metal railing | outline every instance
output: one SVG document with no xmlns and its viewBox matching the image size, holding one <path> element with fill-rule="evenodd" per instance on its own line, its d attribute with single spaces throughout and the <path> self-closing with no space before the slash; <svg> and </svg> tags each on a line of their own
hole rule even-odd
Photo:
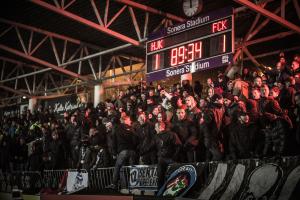
<svg viewBox="0 0 300 200">
<path fill-rule="evenodd" d="M 34 194 L 39 192 L 43 186 L 43 180 L 40 172 L 28 171 L 16 171 L 12 173 L 6 173 L 0 172 L 0 191 L 3 192 L 11 192 L 14 188 L 18 188 L 23 190 L 24 193 Z"/>
<path fill-rule="evenodd" d="M 113 180 L 113 177 L 114 167 L 110 167 L 108 168 L 102 168 L 91 170 L 89 172 L 89 182 L 87 190 L 92 192 L 95 191 L 100 191 L 105 189 L 108 185 L 112 184 Z"/>
<path fill-rule="evenodd" d="M 65 173 L 69 171 L 76 171 L 78 170 L 46 170 L 42 172 L 44 173 L 39 172 L 27 171 L 16 171 L 8 173 L 0 171 L 0 192 L 6 192 L 10 193 L 14 187 L 23 190 L 24 193 L 33 194 L 39 193 L 41 189 L 46 188 L 50 188 L 53 190 L 58 190 L 61 186 L 61 182 Z M 85 190 L 89 192 L 98 192 L 107 188 L 107 186 L 113 183 L 113 177 L 114 167 L 109 167 L 107 168 L 103 168 L 95 169 L 88 171 L 88 186 Z M 121 188 L 128 188 L 129 171 L 129 167 L 122 167 L 120 177 L 121 184 Z M 86 172 L 86 170 L 81 170 L 81 172 Z"/>
<path fill-rule="evenodd" d="M 14 188 L 21 189 L 26 194 L 36 194 L 40 192 L 42 188 L 50 188 L 55 191 L 58 191 L 61 187 L 62 181 L 65 174 L 70 171 L 78 171 L 70 169 L 68 170 L 46 170 L 42 172 L 28 171 L 16 171 L 9 173 L 0 171 L 0 192 L 6 192 L 10 193 Z M 100 193 L 106 190 L 107 186 L 113 183 L 113 179 L 114 167 L 110 167 L 106 168 L 102 168 L 94 169 L 87 171 L 82 169 L 81 172 L 88 172 L 88 187 L 83 190 L 84 192 L 91 193 Z M 278 158 L 264 159 L 249 159 L 234 161 L 227 161 L 224 163 L 230 164 L 234 164 L 239 163 L 247 165 L 251 165 L 249 163 L 252 165 L 258 166 L 264 163 L 270 163 L 285 162 L 290 165 L 291 164 L 299 163 L 300 157 L 298 156 L 294 156 L 292 157 L 282 157 L 278 161 Z M 129 191 L 133 188 L 137 188 L 140 186 L 133 184 L 134 180 L 133 178 L 135 166 L 125 166 L 121 168 L 120 175 L 120 189 L 126 189 Z M 219 162 L 213 162 L 193 163 L 201 168 L 205 166 L 210 172 L 212 167 L 213 169 Z M 178 167 L 188 163 L 175 163 L 169 166 L 168 174 L 178 168 Z M 155 170 L 156 166 L 155 165 L 151 166 L 140 166 L 137 168 L 141 168 L 145 167 L 149 170 Z M 150 176 L 153 177 L 153 174 Z M 141 181 L 145 181 L 145 179 Z M 136 186 L 138 187 L 131 187 Z"/>
</svg>

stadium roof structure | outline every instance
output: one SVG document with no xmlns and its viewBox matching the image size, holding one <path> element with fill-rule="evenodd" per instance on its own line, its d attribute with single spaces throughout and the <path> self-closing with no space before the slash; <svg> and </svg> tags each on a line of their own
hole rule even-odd
<svg viewBox="0 0 300 200">
<path fill-rule="evenodd" d="M 145 63 L 145 44 L 148 34 L 165 27 L 187 20 L 182 11 L 182 0 L 67 0 L 8 0 L 0 8 L 0 92 L 1 98 L 0 105 L 5 106 L 22 96 L 30 97 L 35 96 L 42 96 L 46 93 L 51 96 L 56 95 L 61 95 L 72 92 L 74 88 L 86 88 L 100 83 L 105 79 L 113 78 L 117 76 L 132 74 L 132 77 L 143 72 L 145 67 L 138 70 L 125 70 L 124 66 L 131 66 L 138 63 Z M 234 7 L 235 25 L 235 61 L 242 56 L 244 61 L 250 65 L 258 66 L 267 62 L 273 62 L 280 50 L 289 53 L 300 52 L 300 6 L 298 0 L 203 0 L 203 8 L 202 13 L 229 6 Z M 106 76 L 108 69 L 122 68 L 123 74 Z"/>
</svg>

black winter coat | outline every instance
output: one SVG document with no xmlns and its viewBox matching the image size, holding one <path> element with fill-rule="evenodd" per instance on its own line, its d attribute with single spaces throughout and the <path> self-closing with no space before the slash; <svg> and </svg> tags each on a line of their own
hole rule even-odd
<svg viewBox="0 0 300 200">
<path fill-rule="evenodd" d="M 81 142 L 82 134 L 82 128 L 78 125 L 76 126 L 72 124 L 68 127 L 67 132 L 67 137 L 70 142 L 70 145 L 74 147 L 75 146 L 79 146 Z"/>
<path fill-rule="evenodd" d="M 132 127 L 127 127 L 123 124 L 121 124 L 115 128 L 114 131 L 112 141 L 113 151 L 113 155 L 117 155 L 119 153 L 124 150 L 132 150 L 136 151 L 138 144 L 138 139 L 137 135 L 133 132 Z"/>
<path fill-rule="evenodd" d="M 192 110 L 186 109 L 187 120 L 188 118 L 189 120 L 195 122 L 193 123 L 197 123 L 199 120 L 199 115 L 201 111 L 200 110 L 200 109 L 195 106 L 191 109 Z"/>
<path fill-rule="evenodd" d="M 176 133 L 169 131 L 164 131 L 164 132 L 157 134 L 156 134 L 154 139 L 155 141 L 155 146 L 158 153 L 158 157 L 161 158 L 166 158 L 170 159 L 177 160 L 177 156 L 180 150 L 182 144 L 179 138 Z"/>
<path fill-rule="evenodd" d="M 256 151 L 256 147 L 255 149 L 256 143 L 258 130 L 258 126 L 254 123 L 244 124 L 242 124 L 238 121 L 230 127 L 229 142 L 229 152 L 231 157 L 235 159 L 237 158 L 239 159 L 243 159 L 250 158 Z"/>
<path fill-rule="evenodd" d="M 267 128 L 263 130 L 265 138 L 265 144 L 263 152 L 263 155 L 267 156 L 270 155 L 274 155 L 278 156 L 282 155 L 283 152 L 285 147 L 286 142 L 287 126 L 285 121 L 279 118 L 278 117 L 272 124 L 270 128 Z"/>
<path fill-rule="evenodd" d="M 155 143 L 154 136 L 155 138 L 154 126 L 152 123 L 148 122 L 146 122 L 146 123 L 142 125 L 138 125 L 136 129 L 136 132 L 139 139 L 139 146 L 138 148 L 140 155 L 143 155 L 153 151 L 155 151 Z"/>
<path fill-rule="evenodd" d="M 291 87 L 287 88 L 285 88 L 280 91 L 280 102 L 279 102 L 282 109 L 286 109 L 290 111 L 292 109 L 295 107 L 295 95 L 296 91 L 295 88 Z"/>
<path fill-rule="evenodd" d="M 205 138 L 214 142 L 218 141 L 221 137 L 220 132 L 222 125 L 223 118 L 225 113 L 225 110 L 223 106 L 218 104 L 211 104 L 210 107 L 202 112 L 203 120 L 203 122 L 200 121 L 200 130 Z"/>
<path fill-rule="evenodd" d="M 198 144 L 198 135 L 196 127 L 193 122 L 187 119 L 183 119 L 185 120 L 178 120 L 171 125 L 171 130 L 178 135 L 179 138 L 182 143 L 183 147 L 187 148 L 187 150 L 191 150 L 195 148 Z"/>
<path fill-rule="evenodd" d="M 49 154 L 51 158 L 50 157 L 51 164 L 51 168 L 54 169 L 60 169 L 64 168 L 66 164 L 65 155 L 65 149 L 63 143 L 60 139 L 56 140 L 53 140 L 50 144 L 50 152 Z"/>
<path fill-rule="evenodd" d="M 282 116 L 283 114 L 282 110 L 278 102 L 273 98 L 271 97 L 267 97 L 269 98 L 261 98 L 258 102 L 258 107 L 259 111 L 262 116 L 262 123 L 264 124 L 269 123 L 275 119 L 277 115 L 278 116 Z"/>
<path fill-rule="evenodd" d="M 97 132 L 95 135 L 91 136 L 90 135 L 89 142 L 89 143 L 92 149 L 96 146 L 98 146 L 102 148 L 106 148 L 107 146 L 106 133 L 102 132 Z"/>
</svg>

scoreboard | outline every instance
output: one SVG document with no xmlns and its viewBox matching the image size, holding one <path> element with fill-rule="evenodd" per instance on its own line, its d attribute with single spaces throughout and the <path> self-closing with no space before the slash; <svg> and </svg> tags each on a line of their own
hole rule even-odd
<svg viewBox="0 0 300 200">
<path fill-rule="evenodd" d="M 177 75 L 181 75 L 187 73 L 192 73 L 203 70 L 217 67 L 228 64 L 232 62 L 232 57 L 234 44 L 233 17 L 232 8 L 224 8 L 224 9 L 203 15 L 196 18 L 188 20 L 184 23 L 178 24 L 161 30 L 149 36 L 149 39 L 146 44 L 147 82 L 168 78 Z"/>
</svg>

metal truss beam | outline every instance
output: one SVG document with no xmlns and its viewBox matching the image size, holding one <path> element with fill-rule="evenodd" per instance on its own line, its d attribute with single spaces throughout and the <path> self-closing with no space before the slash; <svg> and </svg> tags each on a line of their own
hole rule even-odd
<svg viewBox="0 0 300 200">
<path fill-rule="evenodd" d="M 126 72 L 121 74 L 114 75 L 106 77 L 104 77 L 100 80 L 103 81 L 108 80 L 110 79 L 119 77 L 127 75 L 136 73 L 143 72 L 146 70 L 144 69 L 137 69 L 139 70 L 134 70 L 130 72 Z M 78 83 L 62 86 L 58 88 L 55 88 L 47 90 L 47 92 L 51 92 L 59 90 L 64 89 L 72 88 L 78 86 L 87 86 L 89 85 L 85 82 L 80 82 L 82 83 Z"/>
<path fill-rule="evenodd" d="M 30 31 L 35 32 L 51 37 L 59 39 L 73 43 L 78 45 L 82 45 L 87 46 L 93 49 L 99 50 L 104 49 L 100 47 L 93 44 L 89 44 L 89 43 L 78 40 L 71 37 L 60 34 L 55 33 L 45 30 L 31 26 L 20 23 L 2 18 L 0 18 L 0 22 L 3 23 L 16 27 L 19 27 Z"/>
<path fill-rule="evenodd" d="M 245 48 L 244 46 L 243 51 L 250 59 L 256 66 L 257 66 L 261 65 L 259 63 L 253 56 L 249 51 L 246 46 Z"/>
<path fill-rule="evenodd" d="M 285 49 L 278 50 L 270 52 L 264 53 L 257 55 L 256 55 L 252 57 L 256 59 L 260 58 L 263 58 L 269 56 L 277 55 L 282 51 L 286 52 L 295 51 L 300 51 L 300 46 L 295 46 L 297 47 L 293 47 Z M 243 59 L 245 60 L 244 61 L 252 60 L 248 57 Z"/>
<path fill-rule="evenodd" d="M 284 19 L 261 7 L 256 5 L 253 3 L 247 0 L 233 0 L 236 1 L 236 2 L 246 6 L 252 10 L 261 14 L 275 22 L 283 26 L 300 34 L 300 27 Z"/>
<path fill-rule="evenodd" d="M 295 32 L 293 31 L 286 31 L 288 32 L 283 32 L 268 36 L 262 38 L 254 39 L 256 40 L 247 41 L 237 46 L 237 48 L 241 48 L 250 46 L 252 45 L 261 43 L 266 42 L 277 39 L 279 39 L 295 34 Z"/>
<path fill-rule="evenodd" d="M 58 65 L 61 65 L 65 60 L 70 61 L 74 59 L 77 54 L 82 48 L 100 51 L 104 49 L 95 45 L 89 44 L 73 38 L 63 35 L 51 32 L 34 27 L 9 20 L 4 19 L 0 18 L 0 24 L 7 24 L 11 26 L 9 27 L 14 27 L 16 33 L 15 37 L 20 43 L 22 48 L 18 49 L 14 47 L 10 47 L 2 45 L 2 49 L 28 59 L 36 62 L 49 68 L 49 70 L 40 70 L 35 73 L 32 73 L 21 75 L 24 78 L 28 76 L 47 71 L 54 69 L 60 73 L 66 74 L 70 76 L 84 80 L 90 80 L 85 77 L 63 68 L 58 67 Z M 33 56 L 38 49 L 41 49 L 43 44 L 48 38 L 51 45 L 52 51 L 48 53 L 53 55 L 56 60 L 50 63 L 45 61 L 39 58 L 38 55 Z M 77 50 L 73 53 L 73 49 L 68 49 L 69 54 L 72 53 L 72 57 L 66 59 L 67 51 L 67 45 L 69 42 L 78 46 Z M 32 45 L 35 38 L 34 33 L 44 34 L 44 38 L 38 42 L 35 46 Z M 61 56 L 59 53 L 57 47 L 57 42 L 63 43 L 63 51 Z M 28 31 L 30 35 L 28 44 L 27 46 L 27 41 L 23 40 L 25 32 L 23 31 Z M 17 79 L 21 76 L 13 77 Z M 38 69 L 39 67 L 31 66 Z M 19 63 L 18 61 L 13 63 Z M 24 32 L 22 34 L 21 30 Z M 7 80 L 12 80 L 11 78 Z M 12 61 L 12 59 L 9 60 Z"/>
<path fill-rule="evenodd" d="M 18 90 L 13 89 L 9 87 L 5 86 L 1 84 L 0 83 L 0 88 L 1 88 L 12 93 L 24 96 L 29 97 L 30 97 L 30 95 L 22 92 Z"/>
<path fill-rule="evenodd" d="M 0 49 L 1 49 L 8 52 L 19 56 L 32 61 L 38 63 L 42 65 L 53 69 L 57 71 L 75 78 L 78 78 L 82 80 L 86 81 L 90 80 L 88 78 L 78 74 L 65 69 L 57 66 L 55 65 L 40 59 L 32 56 L 31 55 L 27 55 L 24 53 L 15 49 L 8 47 L 4 45 L 0 44 Z"/>
<path fill-rule="evenodd" d="M 42 67 L 29 64 L 13 59 L 5 57 L 0 56 L 0 60 L 4 62 L 11 63 L 17 65 L 17 66 L 26 67 L 34 69 L 34 71 L 32 72 L 24 73 L 21 75 L 10 78 L 7 78 L 8 77 L 7 75 L 6 79 L 3 79 L 4 75 L 3 72 L 1 73 L 0 84 L 2 81 L 2 83 L 10 81 L 27 77 L 42 73 L 52 71 L 52 72 L 54 76 L 59 74 L 54 71 L 53 72 L 52 69 L 53 68 L 41 69 Z M 3 66 L 2 71 L 4 70 L 4 66 L 3 64 L 2 68 Z M 61 76 L 61 73 L 60 74 Z"/>
<path fill-rule="evenodd" d="M 73 20 L 81 23 L 85 25 L 90 27 L 107 34 L 111 36 L 121 40 L 128 43 L 138 46 L 140 45 L 140 42 L 136 40 L 124 35 L 100 25 L 101 24 L 98 24 L 86 19 L 67 11 L 59 7 L 56 7 L 43 1 L 39 0 L 30 0 L 31 2 L 36 4 L 46 9 L 59 14 Z"/>
<path fill-rule="evenodd" d="M 34 65 L 27 64 L 17 60 L 1 56 L 0 55 L 0 60 L 7 62 L 14 63 L 12 64 L 20 65 L 28 67 L 35 69 L 41 69 L 41 67 Z"/>
<path fill-rule="evenodd" d="M 243 43 L 247 42 L 250 40 L 259 32 L 270 22 L 270 19 L 268 18 L 263 21 L 256 27 L 256 26 L 258 23 L 261 16 L 260 12 L 259 14 L 258 12 L 248 32 L 245 37 L 244 36 L 241 46 L 240 44 L 240 48 L 237 48 L 237 50 L 235 53 L 233 60 L 236 61 L 238 57 L 239 57 L 242 52 L 242 46 L 246 46 Z M 265 1 L 267 2 L 262 2 L 260 6 L 263 8 L 266 6 L 269 1 Z M 273 13 L 277 14 L 280 12 L 281 8 L 282 7 L 280 7 L 273 11 Z M 286 0 L 285 3 L 286 6 L 290 1 L 291 0 Z"/>
<path fill-rule="evenodd" d="M 50 68 L 46 68 L 48 69 L 44 69 L 28 73 L 22 75 L 18 75 L 18 76 L 6 79 L 0 81 L 0 83 L 8 82 L 14 80 L 23 78 L 31 76 L 38 74 L 47 72 L 53 70 Z"/>
<path fill-rule="evenodd" d="M 245 6 L 242 6 L 234 9 L 234 14 L 236 14 L 240 12 L 241 12 L 245 11 L 249 8 Z M 256 1 L 256 4 L 259 5 L 267 3 L 274 1 L 275 0 L 259 0 L 261 1 Z"/>
<path fill-rule="evenodd" d="M 106 50 L 93 54 L 89 55 L 85 57 L 80 58 L 72 61 L 61 64 L 61 66 L 65 66 L 76 63 L 86 60 L 90 60 L 89 59 L 103 55 L 114 52 L 115 51 L 119 50 L 132 46 L 132 44 L 126 44 L 113 48 Z"/>
<path fill-rule="evenodd" d="M 293 0 L 294 7 L 298 16 L 299 21 L 300 19 L 300 6 L 298 0 Z"/>
<path fill-rule="evenodd" d="M 295 32 L 293 31 L 286 31 L 288 32 L 283 32 L 261 38 L 255 39 L 256 40 L 246 41 L 244 44 L 244 46 L 248 46 L 264 42 L 270 41 L 275 39 L 279 39 L 295 34 Z"/>
<path fill-rule="evenodd" d="M 169 13 L 163 12 L 154 8 L 141 4 L 130 0 L 115 0 L 116 2 L 124 4 L 141 10 L 155 14 L 160 15 L 172 20 L 179 22 L 184 22 L 186 19 L 179 17 L 175 15 Z"/>
</svg>

